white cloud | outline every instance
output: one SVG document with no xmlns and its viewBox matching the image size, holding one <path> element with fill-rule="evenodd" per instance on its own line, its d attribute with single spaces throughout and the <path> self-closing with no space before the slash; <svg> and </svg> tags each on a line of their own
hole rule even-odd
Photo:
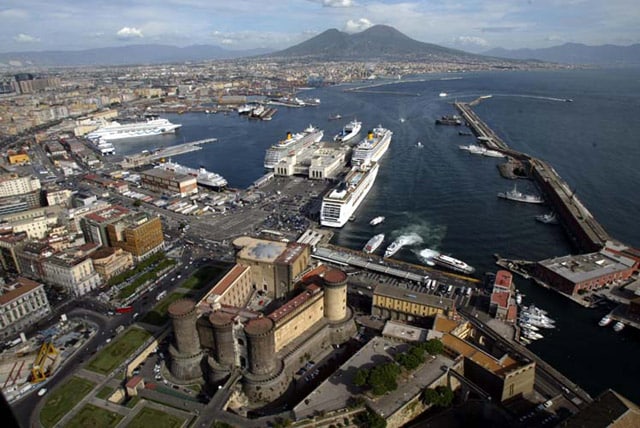
<svg viewBox="0 0 640 428">
<path fill-rule="evenodd" d="M 565 40 L 561 36 L 555 35 L 549 35 L 545 37 L 545 41 L 552 42 L 564 42 Z"/>
<path fill-rule="evenodd" d="M 354 6 L 354 2 L 351 0 L 322 0 L 322 4 L 324 7 L 341 8 L 345 8 Z"/>
<path fill-rule="evenodd" d="M 348 20 L 345 26 L 344 31 L 350 33 L 354 33 L 363 31 L 367 29 L 373 25 L 371 21 L 365 18 L 361 18 L 356 20 Z"/>
<path fill-rule="evenodd" d="M 223 39 L 219 42 L 223 45 L 232 45 L 234 44 L 234 40 L 227 38 Z"/>
<path fill-rule="evenodd" d="M 16 36 L 13 37 L 13 40 L 19 43 L 30 43 L 39 42 L 40 40 L 39 38 L 31 36 L 26 34 L 21 33 Z"/>
<path fill-rule="evenodd" d="M 139 29 L 132 27 L 122 27 L 116 34 L 117 37 L 121 39 L 129 39 L 140 38 L 144 37 L 142 31 Z"/>
<path fill-rule="evenodd" d="M 480 37 L 474 36 L 458 36 L 454 41 L 456 44 L 466 46 L 472 46 L 485 47 L 490 44 L 484 39 Z"/>
<path fill-rule="evenodd" d="M 19 9 L 3 9 L 5 10 L 0 10 L 0 18 L 17 19 L 23 19 L 28 18 L 28 14 L 25 10 Z"/>
</svg>

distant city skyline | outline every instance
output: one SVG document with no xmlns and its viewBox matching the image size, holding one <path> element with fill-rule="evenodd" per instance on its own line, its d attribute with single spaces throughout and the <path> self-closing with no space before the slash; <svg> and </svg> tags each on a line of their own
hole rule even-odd
<svg viewBox="0 0 640 428">
<path fill-rule="evenodd" d="M 572 42 L 594 45 L 609 44 L 627 45 L 640 42 L 640 8 L 635 0 L 463 0 L 456 1 L 432 0 L 306 0 L 286 1 L 242 0 L 233 2 L 218 0 L 176 0 L 158 1 L 146 0 L 78 1 L 72 0 L 47 1 L 37 0 L 27 2 L 7 0 L 0 7 L 0 52 L 55 50 L 74 50 L 135 44 L 166 44 L 179 46 L 210 44 L 233 50 L 260 48 L 283 49 L 310 38 L 330 28 L 353 33 L 377 24 L 390 25 L 416 40 L 474 52 L 482 52 L 495 47 L 514 48 L 541 48 Z"/>
</svg>

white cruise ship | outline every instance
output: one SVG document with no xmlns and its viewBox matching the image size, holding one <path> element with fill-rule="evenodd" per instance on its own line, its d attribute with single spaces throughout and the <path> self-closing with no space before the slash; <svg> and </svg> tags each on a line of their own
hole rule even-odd
<svg viewBox="0 0 640 428">
<path fill-rule="evenodd" d="M 205 168 L 201 167 L 197 169 L 187 167 L 174 162 L 169 161 L 160 164 L 156 167 L 166 170 L 189 175 L 196 177 L 196 181 L 198 185 L 215 189 L 221 189 L 227 186 L 227 180 L 220 175 L 216 173 L 208 171 Z"/>
<path fill-rule="evenodd" d="M 393 133 L 389 130 L 381 127 L 379 124 L 378 126 L 368 133 L 368 134 L 354 149 L 351 161 L 352 165 L 359 165 L 370 162 L 377 162 L 382 157 L 389 147 Z"/>
<path fill-rule="evenodd" d="M 362 122 L 354 120 L 344 126 L 342 130 L 334 137 L 334 141 L 340 143 L 345 143 L 354 138 L 360 131 L 362 126 Z"/>
<path fill-rule="evenodd" d="M 378 172 L 378 164 L 375 162 L 369 164 L 353 167 L 341 183 L 324 197 L 322 202 L 320 220 L 321 225 L 331 227 L 341 227 L 347 223 L 370 190 L 374 183 Z"/>
<path fill-rule="evenodd" d="M 267 169 L 273 169 L 282 159 L 291 154 L 297 154 L 312 144 L 320 141 L 324 135 L 324 131 L 317 128 L 311 125 L 302 132 L 294 134 L 288 132 L 286 138 L 271 146 L 266 152 L 264 166 Z"/>
<path fill-rule="evenodd" d="M 157 118 L 141 122 L 122 124 L 116 121 L 111 122 L 86 135 L 87 139 L 94 140 L 111 141 L 115 140 L 155 136 L 170 133 L 175 133 L 175 130 L 181 127 L 181 124 L 173 124 L 168 119 Z"/>
</svg>

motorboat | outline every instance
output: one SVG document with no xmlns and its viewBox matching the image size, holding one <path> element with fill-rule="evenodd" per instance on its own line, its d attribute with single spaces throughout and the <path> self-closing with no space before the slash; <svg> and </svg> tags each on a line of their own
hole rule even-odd
<svg viewBox="0 0 640 428">
<path fill-rule="evenodd" d="M 598 324 L 599 326 L 603 327 L 609 325 L 612 321 L 612 319 L 610 315 L 608 314 L 601 318 L 601 319 Z"/>
<path fill-rule="evenodd" d="M 384 222 L 385 218 L 384 216 L 378 216 L 374 218 L 368 223 L 372 226 L 375 226 L 383 222 Z"/>
<path fill-rule="evenodd" d="M 624 329 L 625 325 L 625 324 L 619 321 L 618 321 L 614 324 L 613 329 L 615 332 L 619 332 Z"/>
</svg>

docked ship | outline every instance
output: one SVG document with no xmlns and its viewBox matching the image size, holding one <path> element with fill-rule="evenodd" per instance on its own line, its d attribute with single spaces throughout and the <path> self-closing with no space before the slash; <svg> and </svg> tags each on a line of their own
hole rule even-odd
<svg viewBox="0 0 640 428">
<path fill-rule="evenodd" d="M 453 116 L 443 116 L 440 118 L 435 120 L 435 124 L 438 125 L 443 125 L 458 126 L 462 125 L 462 121 L 460 117 L 456 115 L 451 115 Z"/>
<path fill-rule="evenodd" d="M 391 257 L 397 253 L 401 248 L 409 243 L 406 237 L 404 236 L 400 236 L 400 237 L 392 242 L 386 249 L 384 255 L 385 259 Z"/>
<path fill-rule="evenodd" d="M 534 195 L 524 194 L 518 191 L 515 185 L 512 190 L 505 192 L 501 192 L 496 195 L 501 198 L 519 202 L 538 204 L 545 203 L 541 196 Z"/>
<path fill-rule="evenodd" d="M 320 216 L 320 221 L 321 225 L 331 227 L 341 227 L 349 221 L 370 190 L 374 183 L 377 176 L 379 166 L 376 162 L 353 167 L 342 182 L 340 183 L 323 198 Z"/>
<path fill-rule="evenodd" d="M 91 140 L 111 141 L 115 140 L 137 138 L 173 133 L 183 125 L 179 124 L 173 124 L 168 119 L 156 118 L 141 122 L 122 124 L 116 121 L 111 122 L 86 135 L 87 138 Z"/>
<path fill-rule="evenodd" d="M 468 274 L 474 273 L 475 268 L 462 261 L 446 255 L 438 254 L 431 258 L 434 263 L 440 266 L 456 271 Z"/>
<path fill-rule="evenodd" d="M 385 220 L 385 217 L 383 216 L 378 216 L 374 218 L 368 223 L 372 226 L 375 226 L 381 223 Z"/>
<path fill-rule="evenodd" d="M 383 234 L 377 234 L 368 241 L 364 247 L 363 250 L 365 253 L 370 254 L 376 251 L 382 243 L 384 240 L 385 235 Z"/>
<path fill-rule="evenodd" d="M 195 177 L 198 185 L 218 190 L 227 187 L 227 180 L 217 173 L 211 172 L 202 167 L 198 169 L 190 168 L 171 161 L 167 161 L 158 165 L 157 167 L 165 170 L 188 175 Z"/>
<path fill-rule="evenodd" d="M 538 221 L 547 224 L 557 224 L 558 222 L 557 216 L 556 216 L 555 212 L 549 212 L 549 213 L 537 215 L 535 218 Z"/>
<path fill-rule="evenodd" d="M 91 144 L 93 145 L 94 149 L 104 156 L 109 155 L 114 155 L 115 153 L 115 148 L 112 143 L 111 143 L 100 138 L 99 139 L 91 140 Z"/>
<path fill-rule="evenodd" d="M 366 137 L 354 148 L 351 161 L 352 165 L 358 165 L 370 162 L 377 162 L 382 157 L 389 147 L 393 133 L 390 130 L 383 128 L 379 125 L 368 133 Z"/>
<path fill-rule="evenodd" d="M 334 142 L 345 143 L 354 138 L 360 131 L 362 126 L 362 122 L 354 120 L 344 126 L 342 130 L 334 138 Z"/>
<path fill-rule="evenodd" d="M 286 138 L 271 146 L 266 152 L 264 164 L 264 167 L 268 169 L 273 169 L 282 159 L 291 154 L 298 154 L 303 150 L 312 144 L 320 141 L 325 132 L 311 125 L 302 132 L 293 134 L 288 131 Z"/>
</svg>

